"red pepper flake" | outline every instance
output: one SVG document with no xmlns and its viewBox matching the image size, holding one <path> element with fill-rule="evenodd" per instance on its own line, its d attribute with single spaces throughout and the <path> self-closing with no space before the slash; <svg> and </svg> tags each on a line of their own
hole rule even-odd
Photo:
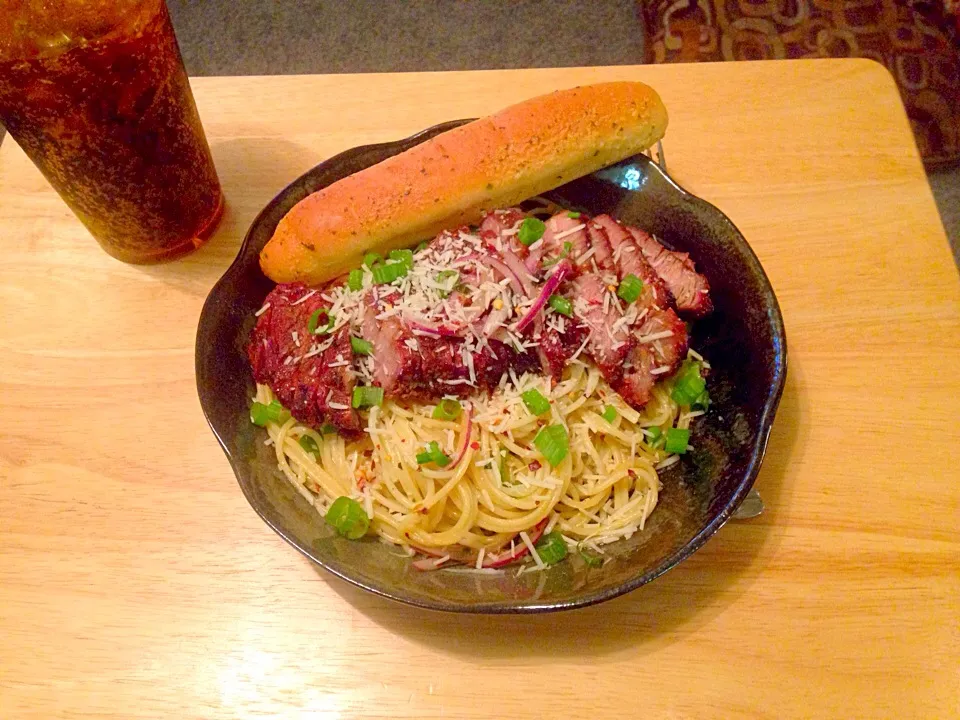
<svg viewBox="0 0 960 720">
<path fill-rule="evenodd" d="M 475 441 L 474 441 L 470 443 L 470 447 L 474 450 L 479 450 L 480 446 L 479 442 Z"/>
<path fill-rule="evenodd" d="M 539 461 L 534 460 L 528 464 L 528 468 L 531 472 L 535 472 L 542 467 Z"/>
<path fill-rule="evenodd" d="M 635 480 L 637 479 L 637 475 L 635 471 L 631 469 L 627 470 L 628 475 L 631 479 Z"/>
</svg>

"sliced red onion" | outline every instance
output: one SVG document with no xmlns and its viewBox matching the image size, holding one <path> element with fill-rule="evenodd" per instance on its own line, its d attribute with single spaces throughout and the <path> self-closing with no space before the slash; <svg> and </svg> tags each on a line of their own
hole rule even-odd
<svg viewBox="0 0 960 720">
<path fill-rule="evenodd" d="M 520 545 L 515 547 L 512 553 L 508 550 L 498 555 L 485 556 L 482 567 L 487 568 L 499 568 L 515 561 L 525 556 L 529 551 L 525 543 L 521 543 Z M 535 544 L 543 533 L 548 523 L 549 518 L 545 518 L 532 529 L 530 533 L 530 538 L 531 544 Z"/>
<path fill-rule="evenodd" d="M 436 549 L 425 548 L 415 545 L 411 545 L 412 548 L 421 554 L 429 556 L 433 558 L 438 558 L 450 555 L 447 547 Z"/>
<path fill-rule="evenodd" d="M 438 569 L 445 563 L 450 560 L 449 556 L 439 556 L 437 557 L 423 558 L 416 560 L 411 563 L 416 569 L 423 571 L 433 571 Z"/>
<path fill-rule="evenodd" d="M 523 293 L 528 297 L 534 297 L 536 289 L 533 278 L 521 259 L 509 248 L 505 248 L 502 252 L 504 263 L 512 270 L 517 281 L 521 283 L 523 289 Z"/>
<path fill-rule="evenodd" d="M 511 281 L 511 284 L 516 292 L 521 295 L 528 295 L 524 285 L 513 269 L 503 262 L 491 255 L 483 258 L 483 262 L 498 271 L 504 277 Z"/>
<path fill-rule="evenodd" d="M 461 333 L 457 330 L 448 326 L 429 324 L 417 321 L 408 321 L 407 324 L 411 329 L 418 332 L 436 337 L 458 338 L 462 338 Z"/>
<path fill-rule="evenodd" d="M 470 406 L 466 409 L 464 422 L 466 427 L 462 433 L 461 442 L 456 456 L 452 463 L 448 466 L 451 469 L 456 468 L 467 452 L 472 434 L 472 420 L 473 408 Z"/>
<path fill-rule="evenodd" d="M 552 295 L 567 276 L 572 272 L 573 268 L 568 260 L 564 260 L 557 264 L 556 268 L 544 284 L 538 296 L 525 316 L 517 324 L 516 331 L 521 334 L 534 320 Z"/>
<path fill-rule="evenodd" d="M 495 256 L 495 250 L 491 248 L 488 254 L 472 253 L 456 259 L 453 264 L 462 263 L 467 263 L 471 261 L 494 268 L 504 277 L 510 280 L 516 291 L 521 294 L 525 294 L 525 286 L 514 270 Z"/>
<path fill-rule="evenodd" d="M 525 261 L 525 268 L 530 274 L 535 276 L 540 268 L 541 261 L 545 252 L 545 244 L 543 238 L 532 245 L 529 253 Z"/>
</svg>

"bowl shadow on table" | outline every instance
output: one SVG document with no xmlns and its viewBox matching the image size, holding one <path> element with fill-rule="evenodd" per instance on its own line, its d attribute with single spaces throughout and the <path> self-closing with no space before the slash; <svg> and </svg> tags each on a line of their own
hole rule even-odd
<svg viewBox="0 0 960 720">
<path fill-rule="evenodd" d="M 223 186 L 225 205 L 223 216 L 217 228 L 207 242 L 194 252 L 177 260 L 155 265 L 131 266 L 152 278 L 179 289 L 205 296 L 235 258 L 249 227 L 261 209 L 294 179 L 323 160 L 314 150 L 284 139 L 251 137 L 211 142 L 211 150 Z"/>
<path fill-rule="evenodd" d="M 779 541 L 772 529 L 776 527 L 786 473 L 804 430 L 800 420 L 804 416 L 797 384 L 788 377 L 777 418 L 771 433 L 767 454 L 757 485 L 766 506 L 765 514 L 751 521 L 731 521 L 699 551 L 659 579 L 624 596 L 588 608 L 556 614 L 526 615 L 473 615 L 435 612 L 407 606 L 367 593 L 311 565 L 323 580 L 338 594 L 377 625 L 437 651 L 484 660 L 533 658 L 563 662 L 582 657 L 600 658 L 629 648 L 647 654 L 696 632 L 750 590 L 754 579 L 776 553 Z"/>
</svg>

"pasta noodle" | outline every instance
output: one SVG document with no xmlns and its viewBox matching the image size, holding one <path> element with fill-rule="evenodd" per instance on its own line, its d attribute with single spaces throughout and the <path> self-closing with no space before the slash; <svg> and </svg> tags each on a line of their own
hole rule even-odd
<svg viewBox="0 0 960 720">
<path fill-rule="evenodd" d="M 266 425 L 282 474 L 322 516 L 337 497 L 349 496 L 367 510 L 372 530 L 385 540 L 407 549 L 455 559 L 482 568 L 484 561 L 516 544 L 536 527 L 559 531 L 569 546 L 584 544 L 595 549 L 641 531 L 657 504 L 660 483 L 656 466 L 673 457 L 648 443 L 649 428 L 687 427 L 696 413 L 683 413 L 670 396 L 670 382 L 658 384 L 642 413 L 630 408 L 604 381 L 595 367 L 577 360 L 568 367 L 561 382 L 532 373 L 501 382 L 499 389 L 463 402 L 465 410 L 455 421 L 432 418 L 435 404 L 401 403 L 390 400 L 365 412 L 366 430 L 361 440 L 348 441 L 336 434 L 324 435 L 292 418 Z M 565 426 L 569 437 L 569 452 L 555 468 L 546 463 L 532 441 L 546 423 Z M 418 465 L 415 456 L 433 441 L 456 462 L 444 467 Z M 520 393 L 535 388 L 550 401 L 550 413 L 538 418 L 525 407 Z M 268 386 L 258 385 L 255 401 L 268 405 L 274 398 Z M 313 439 L 319 451 L 311 454 L 299 442 L 305 435 Z M 617 415 L 610 423 L 601 414 L 612 405 Z"/>
</svg>

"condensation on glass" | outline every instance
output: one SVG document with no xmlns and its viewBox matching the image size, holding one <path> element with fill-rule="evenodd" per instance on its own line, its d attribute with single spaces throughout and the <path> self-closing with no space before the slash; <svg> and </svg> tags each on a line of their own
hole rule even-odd
<svg viewBox="0 0 960 720">
<path fill-rule="evenodd" d="M 124 262 L 151 263 L 180 256 L 200 246 L 214 229 L 223 211 L 223 196 L 164 0 L 7 0 L 0 4 L 0 121 L 105 250 Z"/>
</svg>

